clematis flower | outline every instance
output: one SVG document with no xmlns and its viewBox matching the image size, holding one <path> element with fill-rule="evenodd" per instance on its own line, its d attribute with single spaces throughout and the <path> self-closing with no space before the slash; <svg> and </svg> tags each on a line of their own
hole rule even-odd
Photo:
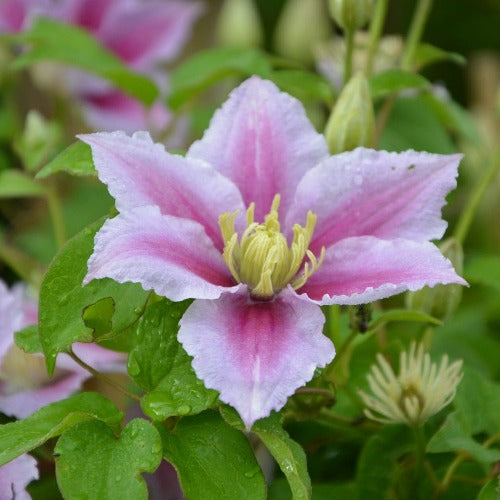
<svg viewBox="0 0 500 500">
<path fill-rule="evenodd" d="M 25 285 L 16 285 L 10 291 L 0 279 L 0 412 L 18 418 L 24 418 L 45 405 L 65 398 L 80 389 L 82 385 L 91 375 L 74 362 L 69 356 L 62 354 L 53 377 L 48 378 L 43 355 L 27 354 L 14 344 L 14 332 L 37 322 L 37 304 L 27 293 Z M 93 344 L 76 343 L 73 347 L 76 354 L 90 365 L 101 371 L 124 372 L 124 360 L 122 354 L 110 351 Z"/>
<path fill-rule="evenodd" d="M 39 16 L 50 17 L 85 29 L 98 39 L 103 46 L 112 52 L 133 70 L 151 77 L 164 93 L 168 87 L 164 71 L 159 71 L 159 65 L 172 61 L 178 54 L 190 35 L 192 25 L 201 13 L 201 4 L 187 0 L 38 0 L 4 0 L 0 8 L 0 30 L 19 31 L 28 27 L 30 21 Z M 54 80 L 68 92 L 82 102 L 82 112 L 87 123 L 94 128 L 113 130 L 118 127 L 131 131 L 147 127 L 160 131 L 170 122 L 170 113 L 160 98 L 149 110 L 131 97 L 113 88 L 111 84 L 94 76 L 66 68 L 61 72 L 45 65 L 42 69 L 43 79 L 47 79 L 47 73 L 52 74 Z"/>
<path fill-rule="evenodd" d="M 192 145 L 185 157 L 170 154 L 143 132 L 128 136 L 122 132 L 83 135 L 79 138 L 91 146 L 97 173 L 115 199 L 119 215 L 107 221 L 97 235 L 85 282 L 107 276 L 119 282 L 133 281 L 174 301 L 195 298 L 181 320 L 178 338 L 193 359 L 193 369 L 206 385 L 219 391 L 221 399 L 235 407 L 249 428 L 256 420 L 283 406 L 290 395 L 313 376 L 315 369 L 331 362 L 335 352 L 331 341 L 322 334 L 324 317 L 319 306 L 327 304 L 360 304 L 439 283 L 465 283 L 430 240 L 441 238 L 447 225 L 440 217 L 446 194 L 455 186 L 460 155 L 445 156 L 409 151 L 399 154 L 361 148 L 329 158 L 325 138 L 314 130 L 300 102 L 281 91 L 272 83 L 253 76 L 232 92 L 227 102 L 216 112 L 203 138 Z"/>
<path fill-rule="evenodd" d="M 27 492 L 25 488 L 32 480 L 38 479 L 39 475 L 35 459 L 29 455 L 25 454 L 20 456 L 0 467 L 0 499 L 5 500 L 9 499 L 24 500 L 29 500 L 31 497 Z"/>
</svg>

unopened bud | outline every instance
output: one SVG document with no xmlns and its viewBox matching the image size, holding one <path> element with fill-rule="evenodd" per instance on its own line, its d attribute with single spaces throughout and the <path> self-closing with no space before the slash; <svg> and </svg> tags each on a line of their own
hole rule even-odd
<svg viewBox="0 0 500 500">
<path fill-rule="evenodd" d="M 439 319 L 444 319 L 450 316 L 457 308 L 461 300 L 463 286 L 456 284 L 449 284 L 445 285 L 437 285 L 432 288 L 427 287 L 415 292 L 408 292 L 406 299 L 407 308 L 420 310 Z M 463 252 L 460 243 L 454 238 L 448 238 L 441 244 L 440 249 L 444 256 L 450 260 L 458 274 L 462 274 L 463 268 Z"/>
<path fill-rule="evenodd" d="M 332 154 L 336 154 L 344 151 L 348 151 L 360 146 L 369 146 L 372 144 L 375 126 L 375 122 L 374 111 L 367 79 L 363 74 L 359 73 L 352 78 L 343 89 L 334 107 L 326 126 L 325 133 L 326 139 Z"/>
<path fill-rule="evenodd" d="M 372 0 L 329 0 L 330 11 L 334 20 L 340 27 L 346 31 L 353 31 L 363 27 L 368 21 L 371 15 L 372 7 Z"/>
<path fill-rule="evenodd" d="M 285 57 L 299 61 L 305 64 L 309 64 L 313 62 L 314 58 L 314 50 L 317 44 L 329 38 L 331 34 L 331 28 L 326 7 L 322 1 L 318 0 L 289 0 L 283 9 L 275 31 L 274 45 L 277 52 Z"/>
<path fill-rule="evenodd" d="M 226 46 L 248 48 L 256 47 L 262 45 L 263 41 L 263 33 L 260 18 L 256 8 L 254 0 L 225 0 L 221 8 L 217 24 L 217 39 L 220 45 Z"/>
</svg>

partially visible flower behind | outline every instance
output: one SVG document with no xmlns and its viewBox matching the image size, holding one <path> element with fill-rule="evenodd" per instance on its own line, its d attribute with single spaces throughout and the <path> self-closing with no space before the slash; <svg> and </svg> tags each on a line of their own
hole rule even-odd
<svg viewBox="0 0 500 500">
<path fill-rule="evenodd" d="M 440 216 L 447 192 L 454 188 L 461 155 L 438 155 L 411 151 L 392 153 L 361 148 L 330 157 L 324 137 L 316 132 L 299 101 L 282 92 L 271 82 L 253 76 L 235 89 L 220 110 L 216 112 L 203 138 L 192 145 L 185 157 L 169 154 L 144 131 L 130 137 L 121 132 L 84 135 L 79 137 L 91 146 L 95 168 L 116 202 L 120 215 L 106 222 L 97 235 L 85 282 L 107 276 L 119 282 L 139 282 L 146 289 L 175 301 L 195 298 L 180 322 L 179 340 L 193 359 L 193 368 L 206 385 L 219 391 L 221 399 L 235 407 L 248 427 L 274 409 L 279 410 L 294 391 L 312 378 L 316 367 L 328 364 L 334 356 L 333 343 L 322 334 L 324 318 L 319 305 L 366 303 L 406 291 L 443 283 L 466 283 L 430 241 L 441 238 L 447 225 Z"/>
<path fill-rule="evenodd" d="M 20 456 L 0 467 L 0 500 L 28 500 L 32 497 L 27 493 L 26 488 L 31 481 L 38 479 L 39 474 L 35 459 L 27 454 Z"/>
<path fill-rule="evenodd" d="M 0 28 L 13 31 L 25 29 L 30 21 L 39 15 L 55 18 L 63 22 L 84 28 L 133 70 L 151 77 L 158 85 L 162 94 L 149 110 L 140 102 L 116 89 L 110 84 L 100 78 L 71 69 L 65 69 L 62 73 L 56 70 L 56 78 L 64 81 L 56 83 L 81 101 L 84 118 L 93 129 L 108 130 L 120 129 L 130 131 L 147 128 L 158 132 L 166 128 L 172 117 L 164 102 L 164 95 L 168 88 L 167 76 L 161 65 L 170 62 L 176 57 L 191 34 L 192 25 L 201 13 L 201 4 L 188 0 L 5 0 L 0 11 Z M 54 65 L 41 67 L 46 72 L 49 67 L 53 71 Z"/>
<path fill-rule="evenodd" d="M 400 356 L 400 368 L 397 376 L 382 354 L 377 354 L 378 365 L 374 364 L 367 378 L 372 394 L 358 391 L 366 407 L 365 413 L 368 418 L 384 423 L 404 423 L 412 426 L 421 425 L 433 415 L 437 413 L 451 402 L 455 395 L 457 387 L 462 377 L 462 359 L 450 364 L 447 355 L 443 356 L 439 364 L 432 362 L 429 353 L 424 352 L 423 344 L 417 345 L 412 342 L 409 352 L 403 351 Z"/>
<path fill-rule="evenodd" d="M 80 389 L 83 383 L 90 375 L 65 354 L 61 354 L 53 378 L 48 378 L 44 357 L 40 354 L 27 354 L 15 345 L 14 332 L 37 322 L 37 305 L 34 299 L 28 296 L 26 286 L 19 284 L 9 289 L 0 279 L 0 412 L 18 418 L 24 418 L 45 405 L 65 398 Z M 77 343 L 73 345 L 73 350 L 79 357 L 98 370 L 113 372 L 125 372 L 123 355 L 92 344 Z"/>
</svg>

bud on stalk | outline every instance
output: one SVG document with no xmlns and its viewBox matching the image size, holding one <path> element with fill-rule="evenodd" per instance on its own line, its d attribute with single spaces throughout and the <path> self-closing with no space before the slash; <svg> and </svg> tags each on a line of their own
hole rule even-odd
<svg viewBox="0 0 500 500">
<path fill-rule="evenodd" d="M 363 27 L 367 23 L 370 18 L 372 9 L 372 0 L 329 0 L 330 13 L 335 22 L 345 31 L 354 31 Z"/>
<path fill-rule="evenodd" d="M 326 139 L 331 153 L 336 154 L 344 151 L 348 151 L 360 146 L 369 146 L 372 144 L 375 127 L 375 120 L 374 111 L 367 79 L 363 74 L 360 73 L 352 77 L 342 91 L 333 109 L 326 126 L 325 133 Z"/>
<path fill-rule="evenodd" d="M 263 33 L 261 23 L 254 0 L 225 0 L 222 5 L 219 15 L 216 32 L 218 43 L 224 46 L 247 48 L 259 47 L 263 42 Z"/>
</svg>

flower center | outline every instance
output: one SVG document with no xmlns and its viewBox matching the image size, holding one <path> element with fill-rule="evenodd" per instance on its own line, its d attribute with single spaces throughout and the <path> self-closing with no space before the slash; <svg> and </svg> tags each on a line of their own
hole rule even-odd
<svg viewBox="0 0 500 500">
<path fill-rule="evenodd" d="M 280 195 L 276 194 L 273 200 L 270 212 L 261 224 L 254 222 L 254 212 L 255 204 L 251 203 L 246 213 L 247 226 L 239 240 L 235 228 L 234 221 L 239 212 L 222 214 L 219 218 L 219 224 L 225 245 L 223 255 L 225 262 L 235 280 L 240 283 L 245 283 L 249 288 L 251 297 L 260 300 L 269 300 L 283 288 L 289 284 L 295 289 L 302 287 L 310 276 L 320 267 L 324 259 L 325 249 L 322 248 L 319 259 L 308 249 L 317 219 L 316 215 L 309 211 L 305 228 L 296 223 L 293 227 L 293 242 L 288 246 L 287 238 L 280 231 L 278 212 L 280 201 Z M 304 264 L 301 273 L 299 271 L 306 256 L 310 260 Z"/>
</svg>

